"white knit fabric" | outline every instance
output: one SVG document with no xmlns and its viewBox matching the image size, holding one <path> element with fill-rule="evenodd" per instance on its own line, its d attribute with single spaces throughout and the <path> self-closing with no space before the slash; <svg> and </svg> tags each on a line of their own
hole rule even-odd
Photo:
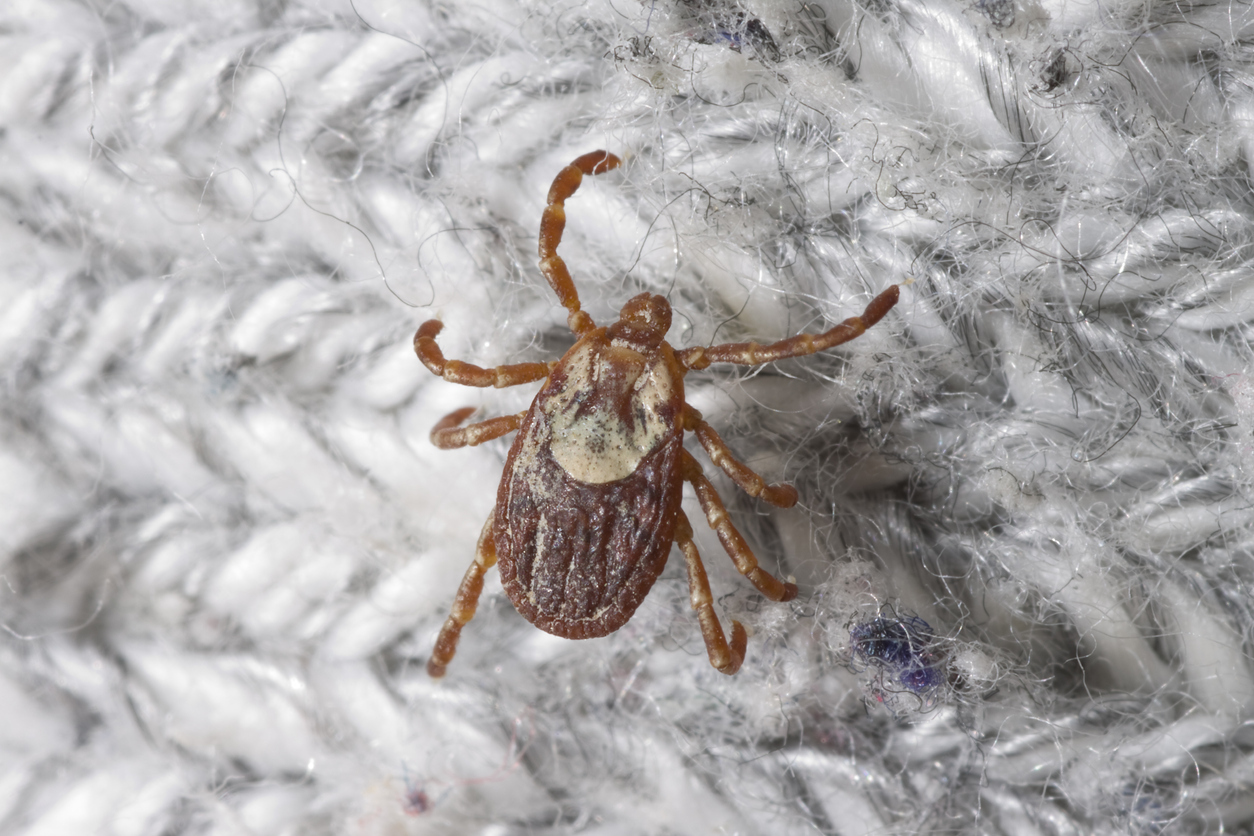
<svg viewBox="0 0 1254 836">
<path fill-rule="evenodd" d="M 1251 645 L 1254 628 L 1254 193 L 1254 7 L 1247 4 L 991 0 L 620 0 L 565 2 L 382 0 L 5 0 L 0 21 L 0 832 L 31 836 L 201 834 L 1131 834 L 1240 832 L 1254 823 Z M 537 386 L 474 390 L 436 380 L 412 353 L 414 329 L 438 316 L 446 355 L 482 365 L 555 359 L 572 343 L 563 312 L 535 266 L 538 224 L 549 182 L 575 156 L 602 147 L 623 156 L 622 169 L 587 180 L 568 206 L 563 253 L 589 312 L 603 324 L 642 289 L 668 296 L 676 348 L 820 331 L 857 312 L 890 284 L 903 283 L 899 305 L 860 339 L 825 354 L 759 368 L 717 367 L 687 376 L 688 398 L 755 470 L 800 489 L 799 506 L 779 511 L 741 494 L 690 441 L 765 568 L 800 584 L 795 602 L 769 603 L 740 576 L 687 498 L 724 627 L 739 618 L 752 632 L 743 670 L 728 678 L 708 666 L 678 553 L 632 621 L 609 638 L 572 642 L 538 632 L 509 605 L 494 571 L 445 680 L 431 681 L 423 666 L 492 505 L 508 441 L 439 452 L 427 437 L 441 415 L 471 404 L 485 416 L 523 411 Z"/>
</svg>

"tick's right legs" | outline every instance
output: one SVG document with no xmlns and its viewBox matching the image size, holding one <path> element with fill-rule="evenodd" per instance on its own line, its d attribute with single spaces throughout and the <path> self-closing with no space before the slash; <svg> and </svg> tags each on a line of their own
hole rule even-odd
<svg viewBox="0 0 1254 836">
<path fill-rule="evenodd" d="M 793 486 L 786 484 L 771 485 L 749 467 L 735 458 L 723 439 L 702 417 L 699 411 L 685 403 L 683 417 L 685 430 L 695 432 L 700 443 L 714 464 L 719 467 L 746 493 L 781 508 L 791 508 L 798 500 L 798 493 Z"/>
<path fill-rule="evenodd" d="M 707 575 L 697 549 L 693 541 L 693 531 L 685 514 L 680 510 L 674 537 L 685 557 L 690 593 L 691 606 L 697 614 L 710 663 L 716 670 L 728 675 L 735 674 L 742 665 L 747 645 L 747 636 L 744 626 L 738 621 L 733 620 L 730 644 L 725 636 L 720 622 L 713 608 L 713 599 Z"/>
<path fill-rule="evenodd" d="M 704 474 L 700 464 L 686 451 L 682 451 L 680 463 L 682 478 L 692 484 L 707 520 L 740 573 L 770 600 L 782 602 L 794 599 L 798 593 L 796 583 L 782 582 L 760 567 L 751 549 L 732 523 L 714 486 Z"/>
<path fill-rule="evenodd" d="M 686 368 L 700 370 L 714 363 L 729 363 L 745 365 L 759 365 L 793 357 L 802 357 L 826 350 L 854 339 L 879 322 L 899 301 L 899 285 L 893 285 L 872 299 L 862 314 L 851 317 L 825 332 L 818 334 L 802 334 L 766 345 L 754 342 L 732 343 L 706 347 L 697 346 L 675 352 L 677 359 Z"/>
<path fill-rule="evenodd" d="M 493 535 L 494 514 L 490 514 L 479 538 L 474 561 L 467 571 L 457 591 L 451 613 L 442 627 L 427 665 L 428 674 L 434 678 L 443 677 L 449 664 L 455 655 L 461 630 L 474 616 L 482 590 L 486 571 L 497 563 L 497 559 Z"/>
</svg>

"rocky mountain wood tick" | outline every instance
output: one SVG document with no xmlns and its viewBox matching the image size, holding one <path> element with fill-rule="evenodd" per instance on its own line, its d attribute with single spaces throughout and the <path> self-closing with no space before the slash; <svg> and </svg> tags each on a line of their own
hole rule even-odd
<svg viewBox="0 0 1254 836">
<path fill-rule="evenodd" d="M 712 666 L 726 674 L 736 673 L 743 660 L 748 636 L 742 624 L 733 620 L 730 642 L 724 635 L 689 520 L 681 508 L 682 483 L 691 483 L 707 520 L 738 569 L 768 599 L 787 602 L 797 595 L 796 584 L 782 582 L 761 568 L 696 459 L 683 446 L 684 431 L 692 431 L 708 455 L 741 489 L 778 507 L 792 507 L 799 497 L 791 485 L 771 485 L 733 456 L 723 440 L 684 399 L 684 374 L 718 363 L 754 365 L 813 354 L 854 339 L 881 319 L 899 300 L 896 284 L 876 296 L 863 312 L 822 333 L 800 335 L 766 345 L 748 342 L 675 350 L 664 340 L 673 319 L 670 305 L 664 297 L 644 292 L 627 301 L 614 325 L 599 328 L 583 310 L 565 262 L 556 253 L 566 222 L 564 205 L 587 175 L 601 174 L 621 165 L 617 156 L 601 150 L 578 157 L 557 175 L 548 194 L 539 232 L 540 269 L 565 309 L 577 342 L 557 363 L 524 363 L 487 369 L 445 358 L 435 339 L 443 325 L 436 319 L 421 325 L 413 339 L 417 355 L 431 372 L 449 382 L 478 387 L 502 387 L 545 381 L 527 412 L 461 426 L 475 409 L 459 409 L 436 423 L 430 438 L 442 450 L 471 446 L 518 431 L 507 458 L 494 509 L 481 532 L 474 561 L 462 581 L 427 665 L 430 676 L 442 677 L 455 654 L 461 630 L 474 616 L 487 569 L 498 565 L 505 590 L 518 612 L 542 630 L 571 639 L 609 635 L 628 621 L 660 574 L 675 542 L 685 557 L 690 595 Z"/>
</svg>

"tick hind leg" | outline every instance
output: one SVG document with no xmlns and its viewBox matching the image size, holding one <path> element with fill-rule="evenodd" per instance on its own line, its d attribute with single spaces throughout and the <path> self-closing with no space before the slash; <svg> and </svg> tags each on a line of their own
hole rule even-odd
<svg viewBox="0 0 1254 836">
<path fill-rule="evenodd" d="M 693 541 L 693 531 L 687 516 L 680 510 L 676 528 L 675 540 L 683 552 L 686 564 L 691 606 L 697 615 L 711 665 L 720 672 L 729 675 L 737 673 L 744 659 L 748 636 L 740 621 L 733 620 L 730 644 L 725 636 L 720 622 L 713 608 L 713 599 L 707 575 L 697 549 Z"/>
<path fill-rule="evenodd" d="M 414 336 L 414 346 L 417 356 L 432 373 L 447 381 L 473 387 L 487 387 L 504 388 L 545 379 L 556 363 L 525 363 L 499 366 L 487 369 L 457 360 L 446 360 L 435 339 L 444 326 L 439 320 L 429 320 L 420 327 Z"/>
<path fill-rule="evenodd" d="M 434 678 L 443 677 L 449 664 L 454 657 L 462 628 L 474 617 L 482 590 L 486 571 L 497 563 L 497 558 L 493 534 L 494 514 L 490 514 L 479 538 L 474 561 L 467 571 L 456 593 L 451 613 L 442 627 L 427 665 L 428 674 Z"/>
<path fill-rule="evenodd" d="M 579 187 L 584 176 L 600 174 L 618 167 L 622 163 L 618 157 L 606 151 L 596 151 L 578 157 L 558 173 L 550 188 L 540 225 L 539 244 L 540 269 L 561 303 L 569 311 L 568 325 L 575 334 L 581 336 L 596 327 L 589 314 L 582 312 L 578 294 L 564 261 L 556 252 L 563 235 L 566 219 L 564 203 Z"/>
<path fill-rule="evenodd" d="M 440 420 L 432 429 L 430 438 L 434 446 L 440 449 L 454 449 L 470 446 L 475 446 L 502 436 L 519 429 L 526 412 L 493 418 L 464 427 L 459 426 L 477 409 L 473 407 L 465 407 L 449 414 Z"/>
<path fill-rule="evenodd" d="M 744 365 L 758 365 L 793 357 L 800 357 L 823 351 L 854 339 L 876 324 L 899 300 L 899 286 L 893 285 L 874 298 L 861 315 L 850 317 L 828 331 L 818 334 L 802 334 L 767 345 L 761 345 L 755 342 L 730 343 L 707 347 L 696 347 L 675 352 L 681 364 L 690 369 L 703 370 L 713 363 L 730 363 Z"/>
<path fill-rule="evenodd" d="M 793 486 L 786 484 L 770 485 L 756 472 L 735 458 L 723 439 L 702 417 L 696 409 L 685 403 L 684 408 L 684 429 L 695 432 L 700 443 L 713 463 L 720 468 L 746 493 L 778 507 L 791 508 L 798 500 L 798 493 Z"/>
<path fill-rule="evenodd" d="M 799 592 L 795 583 L 781 581 L 759 566 L 756 558 L 746 542 L 734 526 L 715 488 L 705 475 L 699 463 L 686 450 L 681 453 L 682 478 L 692 484 L 708 522 L 737 568 L 763 595 L 772 600 L 782 602 L 794 599 Z"/>
</svg>

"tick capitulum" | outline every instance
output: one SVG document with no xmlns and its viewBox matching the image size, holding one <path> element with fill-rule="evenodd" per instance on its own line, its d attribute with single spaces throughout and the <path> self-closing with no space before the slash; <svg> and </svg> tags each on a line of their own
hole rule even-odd
<svg viewBox="0 0 1254 836">
<path fill-rule="evenodd" d="M 710 458 L 744 491 L 778 507 L 792 507 L 799 496 L 791 485 L 771 485 L 733 456 L 723 440 L 684 399 L 684 374 L 718 363 L 757 365 L 812 354 L 854 339 L 881 319 L 899 300 L 896 284 L 879 294 L 863 312 L 820 334 L 802 334 L 772 344 L 733 343 L 675 351 L 664 339 L 671 323 L 671 307 L 664 297 L 643 292 L 626 302 L 616 323 L 599 328 L 583 310 L 565 262 L 556 253 L 566 223 L 564 204 L 584 178 L 619 167 L 617 156 L 599 150 L 577 158 L 554 178 L 541 221 L 539 241 L 540 269 L 568 313 L 568 324 L 579 340 L 557 363 L 524 363 L 486 369 L 444 357 L 435 339 L 443 325 L 436 319 L 424 323 L 415 334 L 415 350 L 430 372 L 461 385 L 498 388 L 539 381 L 544 383 L 527 412 L 461 426 L 475 409 L 459 409 L 436 423 L 430 438 L 442 450 L 474 445 L 518 431 L 507 458 L 494 509 L 481 532 L 474 561 L 462 581 L 427 666 L 431 677 L 443 676 L 456 651 L 461 629 L 473 618 L 487 569 L 498 565 L 505 591 L 519 612 L 542 630 L 570 639 L 608 635 L 627 622 L 661 573 L 674 542 L 685 556 L 690 595 L 712 666 L 731 675 L 742 665 L 748 637 L 743 625 L 733 620 L 730 641 L 723 632 L 689 520 L 681 508 L 683 482 L 691 483 L 706 518 L 739 571 L 767 598 L 785 602 L 797 596 L 796 584 L 782 582 L 761 568 L 696 459 L 683 446 L 684 431 L 692 431 Z"/>
</svg>

